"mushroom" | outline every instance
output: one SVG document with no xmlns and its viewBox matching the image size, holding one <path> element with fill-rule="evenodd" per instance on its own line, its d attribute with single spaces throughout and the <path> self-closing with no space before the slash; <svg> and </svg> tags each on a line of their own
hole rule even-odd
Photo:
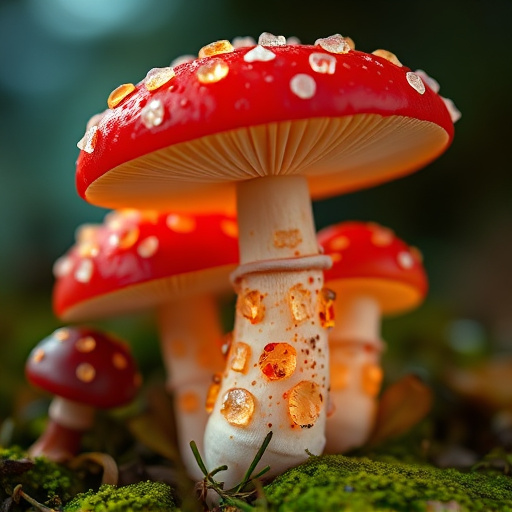
<svg viewBox="0 0 512 512">
<path fill-rule="evenodd" d="M 333 262 L 332 268 L 325 271 L 326 288 L 323 293 L 332 300 L 336 294 L 335 308 L 327 320 L 332 328 L 329 334 L 331 379 L 331 389 L 330 398 L 333 411 L 327 421 L 327 441 L 326 450 L 333 453 L 340 453 L 360 446 L 366 442 L 373 428 L 377 406 L 377 396 L 380 390 L 382 375 L 380 356 L 384 346 L 380 336 L 382 316 L 403 313 L 416 307 L 424 300 L 427 290 L 427 278 L 418 249 L 410 248 L 389 229 L 373 223 L 357 222 L 343 222 L 323 229 L 318 234 L 318 241 Z"/>
<path fill-rule="evenodd" d="M 226 463 L 225 486 L 242 479 L 247 459 L 251 459 L 269 429 L 275 434 L 260 464 L 270 464 L 273 475 L 307 458 L 306 449 L 318 455 L 324 447 L 327 394 L 329 389 L 327 332 L 319 320 L 324 272 L 331 260 L 318 252 L 310 198 L 321 198 L 370 186 L 413 172 L 439 156 L 451 143 L 454 127 L 444 101 L 413 72 L 380 56 L 353 50 L 353 44 L 339 35 L 317 40 L 316 45 L 286 44 L 285 37 L 264 33 L 255 46 L 234 49 L 228 41 L 218 41 L 202 48 L 197 60 L 171 68 L 152 69 L 140 84 L 123 84 L 109 95 L 109 110 L 79 143 L 76 181 L 79 194 L 91 203 L 107 207 L 166 208 L 170 203 L 177 211 L 233 209 L 236 195 L 241 264 L 232 276 L 238 295 L 233 346 L 205 435 L 205 458 L 210 469 Z"/>
<path fill-rule="evenodd" d="M 82 434 L 92 426 L 96 409 L 108 409 L 126 405 L 134 399 L 141 382 L 141 378 L 134 360 L 127 345 L 112 335 L 86 327 L 65 327 L 59 329 L 36 345 L 30 354 L 25 367 L 26 378 L 34 386 L 55 395 L 49 407 L 49 422 L 43 434 L 29 449 L 29 454 L 34 457 L 43 455 L 54 461 L 61 462 L 73 457 L 79 451 Z"/>
<path fill-rule="evenodd" d="M 181 455 L 189 474 L 196 479 L 202 476 L 188 443 L 194 439 L 200 448 L 208 415 L 204 405 L 213 374 L 223 371 L 224 362 L 221 349 L 222 333 L 218 303 L 219 297 L 231 291 L 229 275 L 238 261 L 237 223 L 233 216 L 223 214 L 201 215 L 166 213 L 131 210 L 119 210 L 107 214 L 104 223 L 98 226 L 84 226 L 77 231 L 77 242 L 55 265 L 54 309 L 58 317 L 67 322 L 77 322 L 124 314 L 151 308 L 157 309 L 162 353 L 167 375 L 166 387 L 174 398 L 176 425 Z"/>
</svg>

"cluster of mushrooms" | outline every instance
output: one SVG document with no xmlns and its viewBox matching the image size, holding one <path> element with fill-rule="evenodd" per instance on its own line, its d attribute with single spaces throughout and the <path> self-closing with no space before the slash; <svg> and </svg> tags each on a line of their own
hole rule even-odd
<svg viewBox="0 0 512 512">
<path fill-rule="evenodd" d="M 453 125 L 460 115 L 451 102 L 438 94 L 439 85 L 422 71 L 413 72 L 389 52 L 380 49 L 370 54 L 355 49 L 353 41 L 337 34 L 306 45 L 264 32 L 257 43 L 249 38 L 211 43 L 200 50 L 198 57 L 181 58 L 168 67 L 152 69 L 139 84 L 123 84 L 108 96 L 108 109 L 89 120 L 77 162 L 76 183 L 79 194 L 89 203 L 112 209 L 102 225 L 86 225 L 78 230 L 76 244 L 55 265 L 54 307 L 58 317 L 69 324 L 150 309 L 157 310 L 168 391 L 173 395 L 181 455 L 192 478 L 202 477 L 188 444 L 196 440 L 209 470 L 227 464 L 223 477 L 227 488 L 239 482 L 269 430 L 274 436 L 260 463 L 275 475 L 317 453 L 346 451 L 365 443 L 372 429 L 382 377 L 380 323 L 382 315 L 402 313 L 419 305 L 426 295 L 427 281 L 419 251 L 399 240 L 390 229 L 364 222 L 343 222 L 316 233 L 310 201 L 350 192 L 406 175 L 428 164 L 446 150 L 453 138 Z M 79 433 L 91 424 L 94 407 L 115 407 L 133 398 L 141 379 L 125 344 L 80 328 L 62 328 L 34 349 L 27 364 L 27 379 L 59 396 L 51 407 L 49 431 L 33 446 L 33 452 L 62 457 L 79 449 Z M 226 337 L 219 320 L 219 298 L 233 290 L 237 296 L 233 332 Z M 112 378 L 120 398 L 113 400 L 108 389 Z"/>
</svg>

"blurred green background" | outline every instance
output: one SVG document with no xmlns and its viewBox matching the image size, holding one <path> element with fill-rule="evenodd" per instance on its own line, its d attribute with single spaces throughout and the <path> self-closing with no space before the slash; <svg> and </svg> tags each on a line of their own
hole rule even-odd
<svg viewBox="0 0 512 512">
<path fill-rule="evenodd" d="M 483 355 L 512 352 L 512 178 L 510 159 L 512 4 L 511 0 L 360 1 L 252 1 L 218 0 L 209 2 L 189 0 L 1 0 L 0 11 L 0 419 L 10 412 L 15 394 L 19 393 L 24 361 L 31 347 L 60 324 L 51 312 L 52 264 L 74 242 L 74 230 L 82 223 L 100 221 L 106 211 L 82 202 L 74 188 L 74 165 L 78 152 L 76 145 L 90 116 L 105 109 L 109 92 L 122 83 L 140 81 L 150 68 L 167 66 L 177 55 L 193 54 L 212 41 L 249 35 L 255 38 L 263 31 L 297 37 L 305 44 L 338 32 L 353 38 L 358 49 L 370 52 L 380 47 L 392 51 L 408 68 L 423 69 L 441 83 L 441 94 L 452 99 L 464 115 L 457 124 L 454 145 L 440 159 L 416 174 L 375 188 L 314 204 L 318 228 L 347 219 L 374 220 L 394 229 L 399 236 L 422 249 L 432 289 L 426 303 L 417 312 L 385 322 L 385 337 L 391 346 L 385 361 L 391 373 L 399 374 L 410 367 L 427 376 L 452 363 L 461 364 Z M 126 319 L 109 325 L 134 341 L 137 355 L 146 373 L 159 364 L 158 349 L 150 317 Z"/>
</svg>

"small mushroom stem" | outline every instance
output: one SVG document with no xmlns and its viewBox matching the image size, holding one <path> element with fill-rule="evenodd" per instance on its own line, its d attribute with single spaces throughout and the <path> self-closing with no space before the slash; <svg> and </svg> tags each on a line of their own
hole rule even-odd
<svg viewBox="0 0 512 512">
<path fill-rule="evenodd" d="M 91 427 L 94 419 L 94 408 L 87 405 L 83 405 L 60 397 L 55 397 L 50 404 L 49 413 L 49 420 L 44 432 L 40 437 L 28 450 L 29 455 L 33 457 L 44 456 L 53 461 L 58 462 L 62 462 L 71 458 L 79 452 L 81 440 L 83 433 Z"/>
<path fill-rule="evenodd" d="M 345 297 L 342 292 L 338 292 L 335 304 L 335 325 L 329 333 L 329 343 L 336 343 L 338 339 L 341 344 L 346 340 L 363 340 L 369 343 L 380 339 L 381 327 L 381 315 L 379 303 L 373 297 L 362 295 L 358 295 Z"/>
<path fill-rule="evenodd" d="M 238 297 L 232 345 L 218 396 L 205 432 L 205 453 L 208 470 L 226 464 L 229 469 L 219 475 L 227 488 L 239 482 L 267 433 L 273 430 L 274 436 L 258 467 L 271 466 L 270 477 L 308 459 L 306 450 L 319 455 L 324 448 L 326 408 L 329 384 L 327 334 L 320 321 L 318 311 L 323 279 L 322 269 L 298 268 L 296 263 L 319 255 L 307 183 L 303 176 L 257 178 L 238 186 L 238 214 L 241 266 L 252 270 L 247 274 L 236 272 Z M 265 262 L 271 261 L 280 262 L 280 269 L 274 268 L 270 272 Z M 258 272 L 258 262 L 264 263 Z"/>
<path fill-rule="evenodd" d="M 220 343 L 223 335 L 220 320 L 220 312 L 216 299 L 211 295 L 201 295 L 181 299 L 161 306 L 158 311 L 161 348 L 167 375 L 166 387 L 169 393 L 173 396 L 176 426 L 180 453 L 184 464 L 190 477 L 199 480 L 204 476 L 198 467 L 189 445 L 190 441 L 195 441 L 201 453 L 205 428 L 208 417 L 205 407 L 206 397 L 214 373 L 221 372 L 224 364 Z"/>
<path fill-rule="evenodd" d="M 330 402 L 333 413 L 327 418 L 326 439 L 326 453 L 342 453 L 363 445 L 368 439 L 374 424 L 377 407 L 377 395 L 379 391 L 382 374 L 380 366 L 380 356 L 383 344 L 380 339 L 381 315 L 378 302 L 370 296 L 359 296 L 345 297 L 341 292 L 337 294 L 335 309 L 335 325 L 329 334 L 329 342 L 331 354 L 331 385 Z"/>
</svg>

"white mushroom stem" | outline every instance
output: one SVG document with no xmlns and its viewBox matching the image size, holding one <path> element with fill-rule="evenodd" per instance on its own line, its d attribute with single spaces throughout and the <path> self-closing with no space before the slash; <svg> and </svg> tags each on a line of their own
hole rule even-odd
<svg viewBox="0 0 512 512">
<path fill-rule="evenodd" d="M 52 401 L 49 408 L 49 420 L 44 432 L 36 442 L 29 448 L 28 452 L 32 457 L 43 456 L 56 462 L 62 462 L 69 459 L 78 453 L 83 432 L 92 427 L 94 419 L 95 411 L 93 407 L 59 397 L 55 397 Z"/>
<path fill-rule="evenodd" d="M 369 296 L 362 296 L 356 295 L 345 297 L 342 292 L 338 292 L 335 304 L 335 324 L 329 333 L 329 342 L 333 344 L 338 342 L 342 343 L 346 340 L 362 340 L 370 342 L 380 339 L 381 329 L 381 313 L 378 301 Z"/>
<path fill-rule="evenodd" d="M 220 312 L 215 298 L 209 295 L 187 297 L 168 303 L 159 308 L 160 343 L 167 375 L 166 387 L 169 393 L 173 395 L 176 426 L 180 453 L 184 464 L 190 477 L 198 480 L 204 477 L 193 456 L 189 443 L 194 440 L 202 454 L 203 437 L 208 415 L 205 408 L 206 396 L 214 374 L 222 371 L 224 364 L 220 343 L 223 335 L 220 323 Z"/>
<path fill-rule="evenodd" d="M 83 404 L 57 396 L 52 401 L 49 408 L 49 415 L 50 419 L 67 428 L 80 431 L 84 431 L 90 429 L 93 425 L 95 413 L 95 409 L 91 406 Z"/>
<path fill-rule="evenodd" d="M 356 296 L 344 297 L 342 292 L 338 292 L 335 306 L 335 325 L 329 334 L 329 340 L 331 359 L 331 384 L 330 403 L 333 413 L 327 418 L 326 449 L 327 453 L 342 453 L 360 446 L 366 442 L 374 425 L 377 406 L 377 394 L 379 390 L 382 373 L 380 366 L 380 356 L 383 345 L 380 339 L 381 319 L 380 306 L 376 300 L 368 296 Z"/>
<path fill-rule="evenodd" d="M 307 450 L 314 454 L 321 454 L 325 443 L 325 425 L 328 388 L 328 360 L 327 331 L 321 325 L 319 314 L 323 274 L 319 267 L 299 270 L 288 262 L 318 254 L 318 250 L 307 184 L 305 178 L 284 176 L 254 179 L 238 186 L 238 214 L 241 263 L 254 271 L 238 276 L 238 298 L 232 346 L 218 396 L 205 433 L 205 447 L 206 463 L 209 470 L 225 464 L 230 469 L 217 475 L 227 489 L 239 482 L 268 432 L 273 430 L 274 436 L 260 463 L 260 467 L 271 466 L 270 477 L 308 459 Z M 264 270 L 265 264 L 258 267 L 257 262 L 280 261 L 280 269 Z"/>
</svg>

